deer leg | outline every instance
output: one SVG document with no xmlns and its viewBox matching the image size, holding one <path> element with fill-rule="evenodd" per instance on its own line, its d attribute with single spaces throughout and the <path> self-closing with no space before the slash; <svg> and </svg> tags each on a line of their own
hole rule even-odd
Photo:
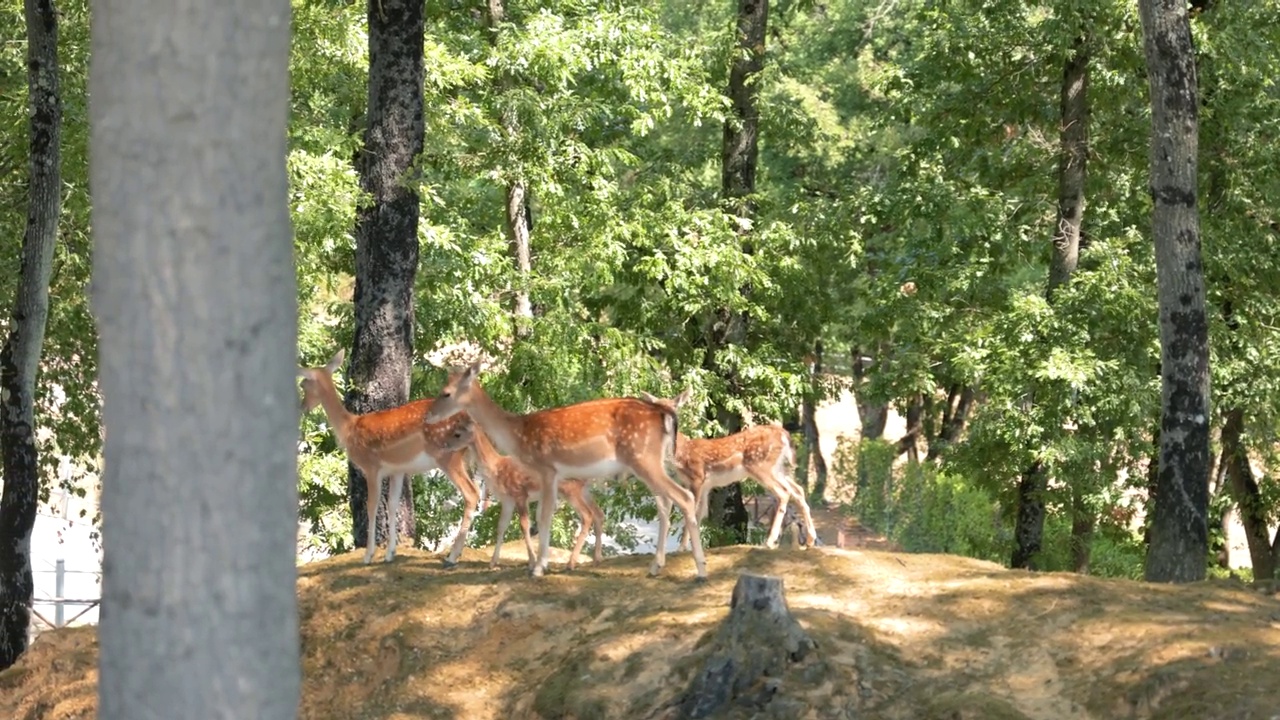
<svg viewBox="0 0 1280 720">
<path fill-rule="evenodd" d="M 366 550 L 363 560 L 364 565 L 370 564 L 376 548 L 377 513 L 381 500 L 381 478 L 377 470 L 372 471 L 361 469 L 366 479 L 367 489 L 366 507 L 367 513 L 367 537 Z"/>
<path fill-rule="evenodd" d="M 667 476 L 660 463 L 643 462 L 637 467 L 633 466 L 635 473 L 646 485 L 655 496 L 665 498 L 679 507 L 685 518 L 691 540 L 698 582 L 706 581 L 706 564 L 697 515 L 697 504 L 696 499 L 689 490 L 680 485 Z M 651 576 L 660 572 L 665 563 L 666 537 L 660 537 L 654 562 L 650 570 Z M 663 512 L 660 504 L 659 520 L 661 532 L 669 528 L 669 512 Z"/>
<path fill-rule="evenodd" d="M 580 522 L 580 527 L 576 535 L 568 565 L 569 570 L 575 570 L 577 565 L 578 557 L 592 528 L 593 522 L 592 514 L 587 507 L 581 494 L 568 495 L 569 501 L 578 515 Z"/>
<path fill-rule="evenodd" d="M 605 516 L 602 510 L 590 495 L 588 490 L 584 489 L 585 496 L 589 503 L 589 509 L 594 527 L 595 545 L 593 556 L 594 563 L 598 564 L 603 561 L 603 536 L 605 520 Z"/>
<path fill-rule="evenodd" d="M 546 573 L 549 563 L 552 520 L 556 505 L 559 475 L 555 470 L 548 471 L 542 470 L 540 480 L 541 488 L 539 514 L 539 553 L 537 561 L 532 570 L 532 576 L 541 577 Z"/>
<path fill-rule="evenodd" d="M 478 509 L 480 501 L 480 493 L 476 485 L 467 472 L 464 452 L 457 451 L 440 464 L 446 476 L 459 491 L 464 500 L 464 510 L 460 525 L 449 554 L 443 562 L 445 569 L 456 567 L 471 527 L 472 520 Z"/>
<path fill-rule="evenodd" d="M 388 535 L 387 548 L 384 558 L 384 562 L 390 563 L 394 558 L 398 540 L 398 514 L 402 501 L 403 486 L 406 476 L 405 474 L 398 474 L 390 477 L 390 483 L 387 512 L 388 524 Z"/>
<path fill-rule="evenodd" d="M 537 555 L 532 542 L 530 524 L 531 526 L 528 498 L 524 499 L 526 500 L 516 503 L 519 516 L 519 520 L 526 551 L 528 568 L 532 570 L 536 561 Z"/>
<path fill-rule="evenodd" d="M 808 540 L 806 547 L 819 545 L 819 541 L 811 514 L 811 510 L 806 498 L 804 490 L 784 468 L 778 474 L 780 480 L 789 487 L 799 509 L 807 532 Z"/>
<path fill-rule="evenodd" d="M 673 506 L 672 500 L 655 492 L 655 501 L 658 508 L 657 517 L 659 525 L 655 541 L 655 558 L 649 570 L 650 576 L 657 576 L 665 564 L 665 550 L 670 530 L 671 514 Z"/>
<path fill-rule="evenodd" d="M 502 545 L 510 523 L 515 505 L 513 501 L 502 498 L 499 518 L 496 531 L 494 551 L 489 568 L 494 569 L 499 566 L 499 558 Z M 528 529 L 527 508 L 521 508 L 521 525 L 525 530 L 526 545 L 528 543 Z"/>
</svg>

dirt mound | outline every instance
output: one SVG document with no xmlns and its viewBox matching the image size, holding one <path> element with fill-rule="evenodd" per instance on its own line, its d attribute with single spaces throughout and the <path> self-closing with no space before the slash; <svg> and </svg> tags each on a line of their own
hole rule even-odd
<svg viewBox="0 0 1280 720">
<path fill-rule="evenodd" d="M 1224 582 L 1171 587 L 1057 574 L 1030 574 L 958 557 L 828 549 L 806 551 L 727 548 L 708 553 L 710 583 L 695 586 L 688 554 L 673 556 L 663 578 L 645 578 L 648 557 L 617 557 L 532 582 L 517 558 L 497 572 L 487 571 L 488 552 L 468 549 L 458 570 L 442 571 L 437 557 L 409 549 L 391 565 L 362 566 L 356 553 L 302 566 L 299 587 L 305 688 L 299 717 L 317 720 L 365 718 L 671 718 L 700 664 L 712 633 L 727 614 L 731 589 L 740 571 L 784 577 L 787 604 L 818 648 L 788 670 L 771 702 L 763 707 L 735 707 L 717 717 L 938 719 L 1267 718 L 1280 714 L 1272 679 L 1280 661 L 1280 600 Z M 0 716 L 20 720 L 62 720 L 94 717 L 97 645 L 91 628 L 44 633 L 20 664 L 0 675 Z"/>
</svg>

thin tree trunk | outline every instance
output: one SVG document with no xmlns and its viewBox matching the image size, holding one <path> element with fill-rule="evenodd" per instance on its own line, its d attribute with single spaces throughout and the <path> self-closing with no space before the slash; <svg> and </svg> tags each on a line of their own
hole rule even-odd
<svg viewBox="0 0 1280 720">
<path fill-rule="evenodd" d="M 531 242 L 532 218 L 528 204 L 526 183 L 521 177 L 515 177 L 508 182 L 505 194 L 505 224 L 510 252 L 516 271 L 516 287 L 514 293 L 513 314 L 515 336 L 520 339 L 526 338 L 531 330 L 531 321 L 534 315 L 528 291 L 528 283 L 532 272 L 530 246 Z M 499 103 L 503 103 L 500 121 L 508 142 L 514 143 L 520 132 L 519 122 L 513 105 L 503 97 L 512 87 L 512 79 L 508 74 L 500 72 L 495 82 Z M 500 26 L 506 20 L 506 12 L 503 0 L 487 0 L 486 22 L 490 43 L 496 49 L 499 43 Z"/>
<path fill-rule="evenodd" d="M 1092 541 L 1096 523 L 1096 516 L 1085 500 L 1083 493 L 1073 489 L 1072 496 L 1072 525 L 1070 545 L 1073 571 L 1082 574 L 1088 574 L 1090 570 Z"/>
<path fill-rule="evenodd" d="M 1208 546 L 1209 402 L 1209 367 L 1208 328 L 1197 202 L 1198 108 L 1194 51 L 1186 3 L 1170 0 L 1139 0 L 1152 107 L 1150 186 L 1154 201 L 1153 223 L 1160 319 L 1162 395 L 1162 439 L 1157 492 L 1145 573 L 1147 581 L 1188 582 L 1205 578 Z"/>
<path fill-rule="evenodd" d="M 29 200 L 18 287 L 6 337 L 0 353 L 0 466 L 3 470 L 3 492 L 0 496 L 0 670 L 10 667 L 26 649 L 33 588 L 31 561 L 31 536 L 37 511 L 40 477 L 34 430 L 34 396 L 49 308 L 49 283 L 61 209 L 60 148 L 62 111 L 57 50 L 57 15 L 51 0 L 26 0 L 24 7 L 27 41 L 30 151 L 29 174 Z"/>
<path fill-rule="evenodd" d="M 806 396 L 802 405 L 802 421 L 805 443 L 805 457 L 806 455 L 804 485 L 808 489 L 808 468 L 813 467 L 815 478 L 811 493 L 814 497 L 822 498 L 825 492 L 828 470 L 821 452 L 819 431 L 816 420 L 817 393 L 820 389 L 819 381 L 822 368 L 824 347 L 821 340 L 816 340 L 811 358 L 810 369 L 811 383 L 810 396 Z"/>
<path fill-rule="evenodd" d="M 753 253 L 748 227 L 755 214 L 754 196 L 758 157 L 759 119 L 758 99 L 760 75 L 763 71 L 768 14 L 768 0 L 738 0 L 736 24 L 738 42 L 730 72 L 728 94 L 732 109 L 724 124 L 722 150 L 722 196 L 727 210 L 742 220 L 740 234 L 743 253 Z M 746 342 L 747 322 L 745 314 L 723 308 L 713 314 L 706 356 L 707 367 L 725 380 L 728 393 L 737 397 L 743 393 L 736 369 L 723 367 L 718 358 L 724 348 L 731 345 L 743 346 Z M 741 485 L 736 483 L 727 487 L 713 490 L 709 500 L 709 520 L 745 542 L 748 517 L 742 501 Z M 738 413 L 722 405 L 716 409 L 717 419 L 728 433 L 741 429 L 742 419 Z M 743 295 L 750 294 L 750 288 L 742 288 Z"/>
<path fill-rule="evenodd" d="M 286 720 L 296 717 L 301 686 L 296 585 L 297 295 L 286 169 L 289 100 L 290 4 L 285 0 L 232 0 L 164 6 L 144 0 L 108 0 L 93 6 L 90 78 L 90 181 L 93 204 L 93 307 L 99 329 L 105 441 L 101 507 L 105 556 L 100 637 L 99 719 L 153 718 Z"/>
<path fill-rule="evenodd" d="M 1241 523 L 1244 529 L 1255 579 L 1267 580 L 1275 577 L 1276 559 L 1266 504 L 1248 461 L 1247 450 L 1243 442 L 1244 430 L 1244 412 L 1237 407 L 1226 412 L 1222 435 L 1223 462 L 1226 467 L 1228 491 L 1237 505 Z"/>
<path fill-rule="evenodd" d="M 398 406 L 408 401 L 412 363 L 414 324 L 414 287 L 419 255 L 418 227 L 420 202 L 414 163 L 423 150 L 423 95 L 424 5 L 406 0 L 368 0 L 369 78 L 366 132 L 360 170 L 361 189 L 370 195 L 370 202 L 359 207 L 356 221 L 355 336 L 348 369 L 347 403 L 353 412 L 362 413 Z M 355 547 L 366 545 L 366 483 L 358 469 L 349 464 L 349 488 Z M 411 482 L 406 482 L 396 518 L 400 534 L 417 542 Z M 385 542 L 385 503 L 378 515 L 377 541 Z"/>
<path fill-rule="evenodd" d="M 1087 36 L 1083 34 L 1076 38 L 1071 55 L 1065 63 L 1060 98 L 1060 121 L 1059 192 L 1057 220 L 1052 241 L 1053 247 L 1045 298 L 1051 305 L 1057 290 L 1069 283 L 1077 266 L 1085 201 L 1085 190 L 1088 148 L 1088 124 L 1089 44 Z M 1015 527 L 1015 542 L 1029 541 L 1035 547 L 1014 547 L 1012 567 L 1028 567 L 1041 547 L 1046 509 L 1047 479 L 1045 465 L 1037 458 L 1024 472 L 1019 484 L 1017 522 L 1033 522 L 1037 527 Z M 1021 503 L 1034 503 L 1037 507 L 1022 508 Z M 1030 402 L 1035 403 L 1033 393 Z"/>
</svg>

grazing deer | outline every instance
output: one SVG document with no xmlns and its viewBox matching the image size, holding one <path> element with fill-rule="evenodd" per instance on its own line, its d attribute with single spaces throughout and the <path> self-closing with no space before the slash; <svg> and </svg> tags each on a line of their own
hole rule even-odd
<svg viewBox="0 0 1280 720">
<path fill-rule="evenodd" d="M 695 439 L 679 434 L 676 455 L 676 471 L 697 499 L 699 522 L 707 517 L 709 493 L 712 489 L 727 486 L 749 477 L 755 478 L 779 501 L 765 545 L 776 549 L 789 499 L 794 499 L 799 507 L 808 533 L 808 543 L 815 543 L 817 537 L 804 491 L 792 477 L 795 458 L 789 434 L 779 423 L 749 427 L 735 434 L 715 439 Z M 641 396 L 648 401 L 666 407 L 678 407 L 677 401 L 658 398 L 642 391 Z M 689 541 L 691 532 L 687 522 L 678 546 L 683 549 Z M 660 516 L 669 511 L 660 506 Z"/>
<path fill-rule="evenodd" d="M 390 478 L 388 517 L 388 541 L 384 562 L 390 562 L 394 557 L 398 536 L 396 518 L 405 477 L 441 469 L 462 495 L 466 506 L 458 533 L 444 565 L 447 569 L 456 566 L 479 501 L 479 491 L 467 472 L 464 452 L 444 449 L 447 444 L 470 440 L 472 429 L 469 419 L 462 417 L 443 422 L 429 422 L 426 417 L 434 402 L 429 399 L 418 400 L 394 408 L 362 414 L 353 414 L 346 409 L 334 385 L 333 374 L 343 362 L 344 350 L 340 349 L 325 366 L 314 368 L 299 368 L 303 393 L 300 410 L 305 414 L 319 405 L 323 407 L 340 446 L 346 451 L 348 458 L 363 474 L 367 483 L 368 541 L 363 563 L 370 564 L 376 548 L 376 514 L 382 498 L 382 479 Z"/>
<path fill-rule="evenodd" d="M 530 529 L 529 502 L 541 495 L 541 487 L 537 478 L 513 458 L 500 455 L 481 428 L 473 428 L 473 435 L 452 441 L 447 445 L 449 449 L 473 448 L 479 469 L 487 487 L 501 503 L 494 553 L 490 565 L 491 569 L 498 567 L 501 548 L 514 511 L 518 511 L 530 569 L 534 567 L 537 557 L 532 544 Z M 559 493 L 565 497 L 579 516 L 580 526 L 568 564 L 570 570 L 576 569 L 579 555 L 594 525 L 596 542 L 593 559 L 596 564 L 602 562 L 604 514 L 592 497 L 587 482 L 579 478 L 566 478 L 559 483 Z"/>
<path fill-rule="evenodd" d="M 491 399 L 476 380 L 481 367 L 478 362 L 462 370 L 451 373 L 427 418 L 436 422 L 461 411 L 468 414 L 503 454 L 516 458 L 540 484 L 539 531 L 539 556 L 531 574 L 538 578 L 546 572 L 550 545 L 551 519 L 562 477 L 605 478 L 628 472 L 641 479 L 660 502 L 679 506 L 693 535 L 693 552 L 698 582 L 706 579 L 705 557 L 697 526 L 695 497 L 667 474 L 666 465 L 673 461 L 679 418 L 668 408 L 635 398 L 599 399 L 522 415 L 508 412 Z M 648 573 L 657 575 L 665 564 L 666 546 L 660 541 Z"/>
</svg>

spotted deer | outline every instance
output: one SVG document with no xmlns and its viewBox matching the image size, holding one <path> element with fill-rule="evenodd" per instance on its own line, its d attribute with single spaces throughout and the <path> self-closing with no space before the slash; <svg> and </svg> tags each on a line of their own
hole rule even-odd
<svg viewBox="0 0 1280 720">
<path fill-rule="evenodd" d="M 690 528 L 697 581 L 706 581 L 705 557 L 697 525 L 695 497 L 667 474 L 667 465 L 673 461 L 679 418 L 668 408 L 636 398 L 605 398 L 524 414 L 509 413 L 490 398 L 477 380 L 481 368 L 479 362 L 451 373 L 427 418 L 436 422 L 457 413 L 467 413 L 503 454 L 516 458 L 540 484 L 539 531 L 539 556 L 531 573 L 538 578 L 546 572 L 550 547 L 551 519 L 560 482 L 566 477 L 605 478 L 627 473 L 637 476 L 660 501 L 680 507 Z M 657 575 L 665 565 L 666 545 L 659 541 L 649 575 Z"/>
<path fill-rule="evenodd" d="M 794 499 L 800 510 L 810 543 L 816 542 L 815 529 L 804 491 L 793 478 L 792 471 L 795 461 L 790 435 L 780 424 L 766 424 L 749 427 L 731 435 L 715 439 L 691 438 L 679 433 L 676 455 L 676 470 L 682 482 L 686 484 L 697 500 L 699 522 L 707 517 L 709 493 L 712 489 L 731 485 L 752 476 L 777 499 L 778 504 L 765 545 L 776 549 L 789 500 Z M 676 401 L 658 398 L 642 391 L 641 396 L 647 401 L 666 407 L 678 408 Z M 689 541 L 692 532 L 687 524 L 681 536 L 679 548 L 683 549 Z M 660 516 L 669 511 L 660 505 Z"/>
<path fill-rule="evenodd" d="M 462 495 L 466 508 L 450 553 L 443 563 L 447 569 L 456 566 L 480 498 L 478 489 L 467 472 L 464 451 L 445 449 L 447 445 L 470 440 L 474 426 L 464 415 L 435 423 L 426 419 L 434 401 L 428 399 L 417 400 L 394 408 L 362 414 L 351 413 L 344 406 L 334 384 L 333 375 L 343 362 L 344 350 L 340 349 L 325 366 L 298 369 L 303 391 L 301 410 L 304 414 L 322 406 L 340 446 L 346 451 L 348 458 L 363 474 L 367 483 L 368 540 L 363 562 L 369 564 L 375 552 L 377 511 L 381 503 L 383 478 L 390 478 L 388 517 L 389 528 L 385 562 L 393 561 L 397 543 L 396 517 L 405 477 L 441 469 Z"/>
<path fill-rule="evenodd" d="M 530 569 L 534 567 L 537 557 L 531 539 L 529 504 L 540 497 L 541 487 L 537 478 L 513 458 L 501 455 L 482 430 L 475 428 L 472 437 L 461 437 L 447 445 L 448 449 L 471 448 L 475 456 L 479 474 L 484 478 L 485 485 L 501 504 L 494 550 L 490 568 L 498 567 L 501 548 L 514 511 L 518 512 Z M 587 482 L 579 478 L 565 478 L 559 483 L 558 492 L 572 505 L 580 520 L 580 527 L 574 543 L 568 564 L 570 571 L 576 568 L 579 555 L 589 534 L 594 526 L 596 543 L 593 558 L 595 563 L 602 563 L 604 513 L 592 497 Z"/>
</svg>

